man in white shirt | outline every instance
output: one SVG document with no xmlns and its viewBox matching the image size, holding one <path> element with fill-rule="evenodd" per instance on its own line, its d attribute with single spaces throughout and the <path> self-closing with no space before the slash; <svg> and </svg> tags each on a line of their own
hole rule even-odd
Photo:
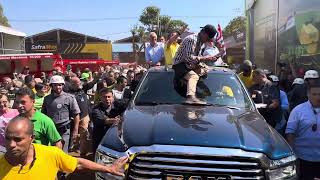
<svg viewBox="0 0 320 180">
<path fill-rule="evenodd" d="M 123 94 L 124 90 L 127 85 L 127 78 L 123 76 L 120 76 L 117 80 L 116 86 L 115 87 L 112 91 L 114 96 L 114 99 L 117 100 L 123 99 Z"/>
</svg>

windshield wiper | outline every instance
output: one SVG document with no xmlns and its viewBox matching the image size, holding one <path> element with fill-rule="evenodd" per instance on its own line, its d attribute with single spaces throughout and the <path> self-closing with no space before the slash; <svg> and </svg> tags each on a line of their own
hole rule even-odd
<svg viewBox="0 0 320 180">
<path fill-rule="evenodd" d="M 152 106 L 161 105 L 169 105 L 174 103 L 159 102 L 151 101 L 153 102 L 138 102 L 134 104 L 139 105 L 148 105 Z"/>
<path fill-rule="evenodd" d="M 238 107 L 226 105 L 216 104 L 211 103 L 207 103 L 207 104 L 204 105 L 207 106 L 211 106 L 222 107 L 226 107 L 230 109 L 240 110 L 240 108 Z"/>
</svg>

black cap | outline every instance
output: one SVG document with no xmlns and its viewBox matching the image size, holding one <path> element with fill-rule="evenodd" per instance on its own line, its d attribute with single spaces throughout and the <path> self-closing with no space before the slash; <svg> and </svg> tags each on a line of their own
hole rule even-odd
<svg viewBox="0 0 320 180">
<path fill-rule="evenodd" d="M 212 25 L 209 24 L 203 27 L 200 27 L 203 29 L 201 31 L 205 32 L 209 37 L 211 39 L 215 37 L 213 36 L 215 36 L 217 32 L 216 28 Z"/>
</svg>

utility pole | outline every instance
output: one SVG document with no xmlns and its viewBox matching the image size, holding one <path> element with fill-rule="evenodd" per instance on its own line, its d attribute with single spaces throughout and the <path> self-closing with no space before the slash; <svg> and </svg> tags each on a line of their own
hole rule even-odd
<svg viewBox="0 0 320 180">
<path fill-rule="evenodd" d="M 160 36 L 161 36 L 160 33 L 160 11 L 158 14 L 157 20 L 158 34 Z"/>
</svg>

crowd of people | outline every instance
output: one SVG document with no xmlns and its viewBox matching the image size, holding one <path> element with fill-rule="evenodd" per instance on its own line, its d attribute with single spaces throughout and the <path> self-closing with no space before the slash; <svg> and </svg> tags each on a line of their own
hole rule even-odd
<svg viewBox="0 0 320 180">
<path fill-rule="evenodd" d="M 285 137 L 287 141 L 293 149 L 299 160 L 300 179 L 313 179 L 320 176 L 318 169 L 320 169 L 320 143 L 320 133 L 319 129 L 320 117 L 320 81 L 318 72 L 315 70 L 310 70 L 306 71 L 303 77 L 298 77 L 291 81 L 290 78 L 282 77 L 282 79 L 266 70 L 255 68 L 249 60 L 245 60 L 241 67 L 241 73 L 238 75 L 248 90 L 254 101 L 259 104 L 263 104 L 265 106 L 259 106 L 258 110 L 270 126 L 274 128 Z"/>
<path fill-rule="evenodd" d="M 62 171 L 68 173 L 78 170 L 87 170 L 107 172 L 122 176 L 121 170 L 128 159 L 123 157 L 117 161 L 111 166 L 102 166 L 90 161 L 80 158 L 75 158 L 68 155 L 71 151 L 80 153 L 80 157 L 87 158 L 90 153 L 94 153 L 107 130 L 112 124 L 116 123 L 120 120 L 120 116 L 124 111 L 130 98 L 146 69 L 139 66 L 134 68 L 115 66 L 111 67 L 107 66 L 105 67 L 99 67 L 98 72 L 92 72 L 87 68 L 80 73 L 77 70 L 75 73 L 70 70 L 63 73 L 58 70 L 49 75 L 45 74 L 40 78 L 36 78 L 27 71 L 12 77 L 3 77 L 0 89 L 0 152 L 3 156 L 0 155 L 0 179 L 20 179 L 24 177 L 30 177 L 32 180 L 35 174 L 43 179 L 53 179 L 57 175 L 57 171 Z M 34 170 L 26 176 L 23 176 L 24 172 L 29 171 L 32 165 Z M 63 179 L 65 176 L 64 172 L 58 174 L 59 179 Z M 49 156 L 53 157 L 46 159 L 41 158 Z"/>
<path fill-rule="evenodd" d="M 90 153 L 94 153 L 103 137 L 112 124 L 119 122 L 121 115 L 126 109 L 127 104 L 147 69 L 137 66 L 133 68 L 117 66 L 101 66 L 96 72 L 89 69 L 62 72 L 58 69 L 50 74 L 42 73 L 40 78 L 35 78 L 26 66 L 21 74 L 15 74 L 11 77 L 2 77 L 0 92 L 0 152 L 5 153 L 0 158 L 0 179 L 20 179 L 35 166 L 32 173 L 27 173 L 30 179 L 35 175 L 47 179 L 54 179 L 58 171 L 69 173 L 78 170 L 87 170 L 108 172 L 118 175 L 123 175 L 121 169 L 127 161 L 127 158 L 120 158 L 111 166 L 103 166 L 85 159 L 72 157 L 67 154 L 73 151 L 79 152 L 81 157 L 85 157 Z M 299 158 L 301 178 L 308 179 L 320 176 L 318 170 L 320 166 L 320 133 L 319 129 L 320 101 L 320 83 L 318 71 L 312 70 L 306 71 L 304 77 L 298 78 L 291 81 L 284 78 L 281 74 L 277 76 L 265 70 L 254 67 L 251 61 L 245 60 L 241 66 L 239 76 L 255 103 L 260 104 L 259 111 L 269 124 L 285 137 Z M 206 103 L 196 97 L 196 89 L 197 83 L 201 77 L 207 73 L 206 65 L 222 65 L 221 55 L 223 51 L 215 46 L 214 39 L 217 33 L 216 29 L 211 25 L 205 25 L 198 34 L 187 35 L 181 43 L 180 37 L 187 29 L 170 33 L 167 40 L 163 37 L 159 43 L 156 33 L 150 33 L 150 42 L 145 51 L 146 64 L 150 66 L 171 65 L 175 73 L 174 86 L 178 89 L 185 85 L 187 90 L 185 95 L 187 104 L 203 104 Z M 59 179 L 63 178 L 66 174 L 60 174 Z"/>
</svg>

